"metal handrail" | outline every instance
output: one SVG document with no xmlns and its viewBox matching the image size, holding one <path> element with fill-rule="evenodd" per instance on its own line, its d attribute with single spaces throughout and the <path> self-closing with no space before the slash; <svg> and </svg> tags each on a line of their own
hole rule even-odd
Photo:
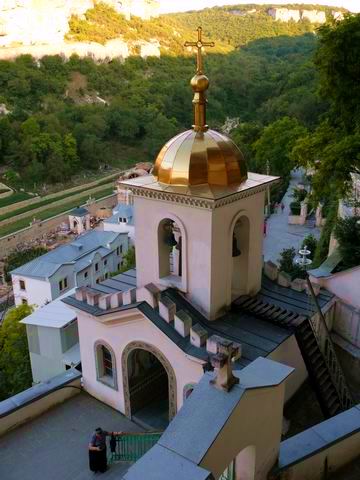
<svg viewBox="0 0 360 480">
<path fill-rule="evenodd" d="M 114 436 L 116 441 L 115 450 L 110 452 L 108 458 L 109 463 L 126 462 L 135 462 L 139 459 L 158 442 L 163 432 L 143 432 L 141 433 L 122 433 L 124 434 Z"/>
<path fill-rule="evenodd" d="M 322 334 L 317 332 L 317 326 L 311 315 L 309 317 L 309 323 L 312 329 L 327 366 L 335 388 L 338 394 L 342 408 L 347 409 L 355 404 L 345 376 L 337 356 L 334 344 L 331 338 L 330 332 L 328 328 L 323 314 L 316 297 L 309 277 L 306 278 L 308 289 L 315 305 L 319 319 L 319 330 L 322 329 L 324 333 L 324 348 L 322 345 Z"/>
</svg>

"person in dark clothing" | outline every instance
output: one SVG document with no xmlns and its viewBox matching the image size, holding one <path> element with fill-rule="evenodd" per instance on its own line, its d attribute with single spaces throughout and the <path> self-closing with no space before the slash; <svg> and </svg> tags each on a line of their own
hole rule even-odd
<svg viewBox="0 0 360 480">
<path fill-rule="evenodd" d="M 106 437 L 109 436 L 120 435 L 124 432 L 109 432 L 105 431 L 98 427 L 93 434 L 90 441 L 89 446 L 89 464 L 90 470 L 95 473 L 99 472 L 104 473 L 107 469 L 107 458 Z"/>
</svg>

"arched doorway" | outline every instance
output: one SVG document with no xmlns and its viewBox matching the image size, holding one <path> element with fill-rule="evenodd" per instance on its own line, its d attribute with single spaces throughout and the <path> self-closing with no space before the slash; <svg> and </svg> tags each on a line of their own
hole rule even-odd
<svg viewBox="0 0 360 480">
<path fill-rule="evenodd" d="M 144 342 L 132 342 L 125 349 L 122 356 L 122 364 L 124 388 L 125 412 L 129 418 L 135 417 L 147 424 L 160 428 L 165 428 L 170 420 L 176 415 L 176 378 L 173 369 L 168 361 L 162 353 L 156 348 Z"/>
<path fill-rule="evenodd" d="M 231 294 L 231 302 L 240 296 L 248 293 L 247 289 L 248 285 L 248 272 L 249 264 L 248 260 L 249 256 L 249 239 L 250 223 L 248 217 L 243 215 L 238 218 L 235 223 L 232 234 L 232 271 Z"/>
</svg>

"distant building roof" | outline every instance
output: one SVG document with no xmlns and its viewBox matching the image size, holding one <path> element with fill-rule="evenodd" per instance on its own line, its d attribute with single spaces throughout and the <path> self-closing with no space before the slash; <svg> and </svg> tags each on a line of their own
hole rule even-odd
<svg viewBox="0 0 360 480">
<path fill-rule="evenodd" d="M 80 217 L 88 215 L 90 213 L 87 209 L 82 207 L 78 207 L 70 212 L 69 215 Z"/>
<path fill-rule="evenodd" d="M 118 204 L 113 210 L 113 215 L 110 217 L 104 220 L 104 223 L 113 224 L 118 224 L 120 218 L 126 218 L 126 221 L 127 225 L 132 226 L 134 225 L 134 208 L 132 205 L 128 205 Z"/>
<path fill-rule="evenodd" d="M 74 266 L 75 271 L 79 271 L 81 264 L 85 263 L 85 257 L 89 261 L 89 254 L 99 251 L 102 257 L 111 252 L 110 248 L 110 244 L 121 235 L 125 235 L 127 233 L 92 230 L 76 238 L 73 242 L 61 246 L 52 251 L 45 254 L 13 270 L 10 274 L 39 278 L 48 278 L 54 274 L 61 266 L 68 264 Z"/>
</svg>

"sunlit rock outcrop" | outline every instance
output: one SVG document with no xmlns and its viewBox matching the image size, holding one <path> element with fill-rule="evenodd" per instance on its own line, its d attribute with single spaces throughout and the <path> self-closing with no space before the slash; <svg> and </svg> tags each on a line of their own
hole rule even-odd
<svg viewBox="0 0 360 480">
<path fill-rule="evenodd" d="M 94 6 L 95 0 L 0 0 L 0 47 L 9 47 L 19 45 L 34 45 L 62 43 L 69 28 L 69 20 L 72 14 L 81 15 Z M 158 15 L 159 5 L 158 0 L 102 0 L 110 5 L 118 12 L 124 14 L 128 19 L 132 15 L 138 16 L 144 19 L 148 19 Z"/>
</svg>

